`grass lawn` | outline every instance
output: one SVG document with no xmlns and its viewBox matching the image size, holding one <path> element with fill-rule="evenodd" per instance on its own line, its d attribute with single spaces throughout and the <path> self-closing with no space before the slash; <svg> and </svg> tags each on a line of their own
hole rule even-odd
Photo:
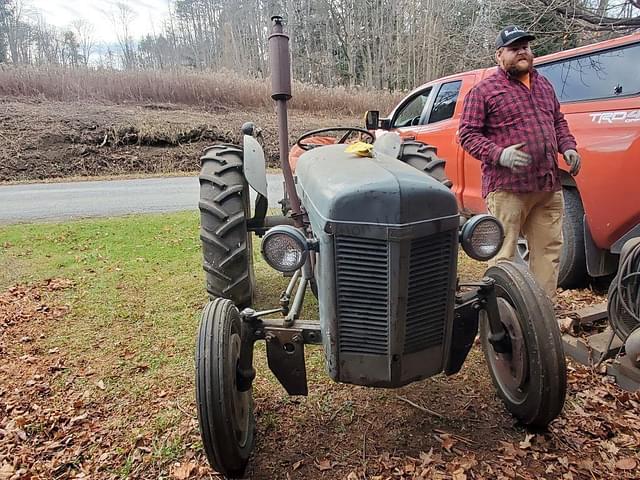
<svg viewBox="0 0 640 480">
<path fill-rule="evenodd" d="M 210 478 L 212 474 L 203 455 L 195 417 L 193 352 L 199 314 L 206 300 L 196 213 L 180 213 L 79 221 L 60 224 L 0 226 L 0 370 L 0 475 L 11 470 L 36 478 Z M 520 448 L 528 433 L 516 425 L 496 398 L 480 350 L 474 348 L 462 372 L 450 378 L 440 376 L 397 390 L 381 390 L 335 384 L 324 373 L 322 349 L 307 346 L 308 398 L 289 397 L 267 369 L 262 343 L 256 345 L 257 378 L 253 386 L 258 426 L 256 451 L 246 475 L 259 479 L 286 478 L 410 478 L 419 465 L 430 468 L 434 478 L 496 478 L 518 468 L 522 479 L 547 473 L 552 479 L 571 471 L 595 472 L 597 477 L 611 469 L 576 464 L 583 456 L 572 445 L 584 422 L 579 413 L 588 411 L 590 399 L 579 399 L 591 374 L 581 373 L 570 380 L 573 390 L 559 428 L 531 439 L 533 446 Z M 256 308 L 272 307 L 288 281 L 261 261 L 258 242 L 254 242 L 258 291 Z M 479 278 L 484 266 L 462 257 L 461 273 L 469 278 Z M 623 442 L 602 452 L 613 461 L 633 455 Z M 309 294 L 302 318 L 316 318 L 315 300 Z M 434 415 L 413 407 L 399 396 L 430 409 Z M 495 454 L 501 456 L 503 466 L 494 465 Z M 624 478 L 629 471 L 613 469 Z M 614 394 L 613 406 L 622 401 Z"/>
</svg>

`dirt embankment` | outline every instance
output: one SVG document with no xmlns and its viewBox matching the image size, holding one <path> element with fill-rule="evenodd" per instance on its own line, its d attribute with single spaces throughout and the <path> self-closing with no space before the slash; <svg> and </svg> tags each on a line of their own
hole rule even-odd
<svg viewBox="0 0 640 480">
<path fill-rule="evenodd" d="M 43 180 L 62 177 L 185 172 L 198 171 L 199 157 L 204 147 L 217 143 L 237 143 L 240 139 L 240 126 L 247 121 L 252 121 L 261 128 L 267 160 L 271 166 L 276 166 L 278 161 L 277 130 L 275 112 L 262 110 L 253 111 L 190 109 L 173 105 L 159 104 L 137 105 L 112 105 L 82 102 L 72 103 L 17 99 L 0 99 L 0 181 L 14 181 Z M 291 142 L 306 130 L 337 125 L 356 126 L 362 123 L 355 118 L 323 115 L 312 116 L 307 112 L 291 111 L 289 118 Z"/>
</svg>

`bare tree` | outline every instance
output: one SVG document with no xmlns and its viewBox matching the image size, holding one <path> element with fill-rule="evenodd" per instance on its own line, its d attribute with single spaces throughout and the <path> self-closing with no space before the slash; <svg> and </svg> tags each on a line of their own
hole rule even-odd
<svg viewBox="0 0 640 480">
<path fill-rule="evenodd" d="M 94 51 L 96 44 L 93 34 L 94 27 L 91 23 L 84 19 L 77 19 L 71 22 L 71 26 L 77 40 L 79 46 L 80 58 L 84 66 L 88 66 L 92 52 Z"/>
<path fill-rule="evenodd" d="M 616 30 L 629 30 L 640 28 L 640 12 L 633 9 L 640 9 L 639 0 L 625 0 L 621 2 L 616 2 L 615 7 L 623 12 L 627 15 L 611 16 L 604 14 L 611 9 L 610 2 L 598 2 L 606 4 L 604 9 L 598 7 L 595 11 L 587 6 L 582 2 L 578 0 L 536 0 L 544 6 L 552 9 L 557 13 L 567 18 L 573 18 L 581 22 L 586 28 L 597 31 Z"/>
<path fill-rule="evenodd" d="M 135 44 L 131 32 L 131 24 L 135 19 L 136 15 L 135 11 L 124 2 L 119 1 L 114 4 L 114 9 L 108 13 L 114 28 L 119 46 L 121 51 L 123 67 L 126 69 L 132 69 L 136 67 L 136 51 Z"/>
<path fill-rule="evenodd" d="M 28 41 L 29 30 L 27 25 L 24 20 L 26 13 L 26 6 L 24 0 L 3 0 L 0 16 L 0 25 L 5 37 L 12 63 L 27 63 L 25 48 L 23 44 Z"/>
</svg>

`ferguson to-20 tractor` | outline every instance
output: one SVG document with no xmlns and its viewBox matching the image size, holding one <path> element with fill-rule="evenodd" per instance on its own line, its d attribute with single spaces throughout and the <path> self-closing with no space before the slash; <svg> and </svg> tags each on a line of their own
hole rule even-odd
<svg viewBox="0 0 640 480">
<path fill-rule="evenodd" d="M 280 17 L 274 17 L 270 42 L 273 95 L 278 113 L 280 154 L 285 186 L 282 216 L 267 216 L 267 188 L 264 153 L 247 124 L 242 146 L 218 145 L 205 150 L 200 177 L 201 236 L 208 291 L 211 299 L 202 312 L 196 347 L 196 391 L 199 425 L 205 452 L 213 468 L 229 477 L 242 476 L 254 444 L 254 421 L 252 395 L 254 342 L 265 340 L 269 367 L 290 395 L 307 395 L 304 344 L 323 345 L 327 373 L 334 381 L 374 387 L 396 388 L 443 372 L 449 376 L 459 371 L 478 333 L 493 381 L 508 410 L 526 426 L 545 426 L 561 412 L 566 390 L 566 371 L 560 335 L 551 303 L 524 267 L 508 262 L 489 268 L 480 281 L 463 284 L 457 278 L 458 245 L 473 259 L 490 260 L 502 246 L 502 226 L 490 215 L 478 215 L 462 225 L 454 196 L 447 187 L 442 165 L 431 147 L 414 142 L 404 143 L 393 133 L 375 139 L 367 130 L 338 127 L 335 145 L 314 145 L 312 131 L 296 142 L 305 151 L 298 160 L 294 179 L 288 160 L 287 101 L 291 96 L 289 46 Z M 251 308 L 255 286 L 251 242 L 254 233 L 262 238 L 261 252 L 268 265 L 290 277 L 289 284 L 271 310 L 257 311 Z M 298 318 L 308 290 L 318 298 L 318 321 Z M 371 143 L 355 154 L 347 141 L 356 134 Z M 250 203 L 249 186 L 258 193 L 254 206 Z"/>
</svg>

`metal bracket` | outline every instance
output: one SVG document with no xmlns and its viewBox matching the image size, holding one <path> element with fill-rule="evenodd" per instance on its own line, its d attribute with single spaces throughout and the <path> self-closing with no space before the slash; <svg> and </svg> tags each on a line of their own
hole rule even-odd
<svg viewBox="0 0 640 480">
<path fill-rule="evenodd" d="M 269 367 L 279 381 L 290 395 L 307 395 L 308 393 L 305 361 L 304 356 L 304 339 L 302 329 L 284 328 L 269 328 L 265 335 L 267 346 L 267 357 Z"/>
</svg>

